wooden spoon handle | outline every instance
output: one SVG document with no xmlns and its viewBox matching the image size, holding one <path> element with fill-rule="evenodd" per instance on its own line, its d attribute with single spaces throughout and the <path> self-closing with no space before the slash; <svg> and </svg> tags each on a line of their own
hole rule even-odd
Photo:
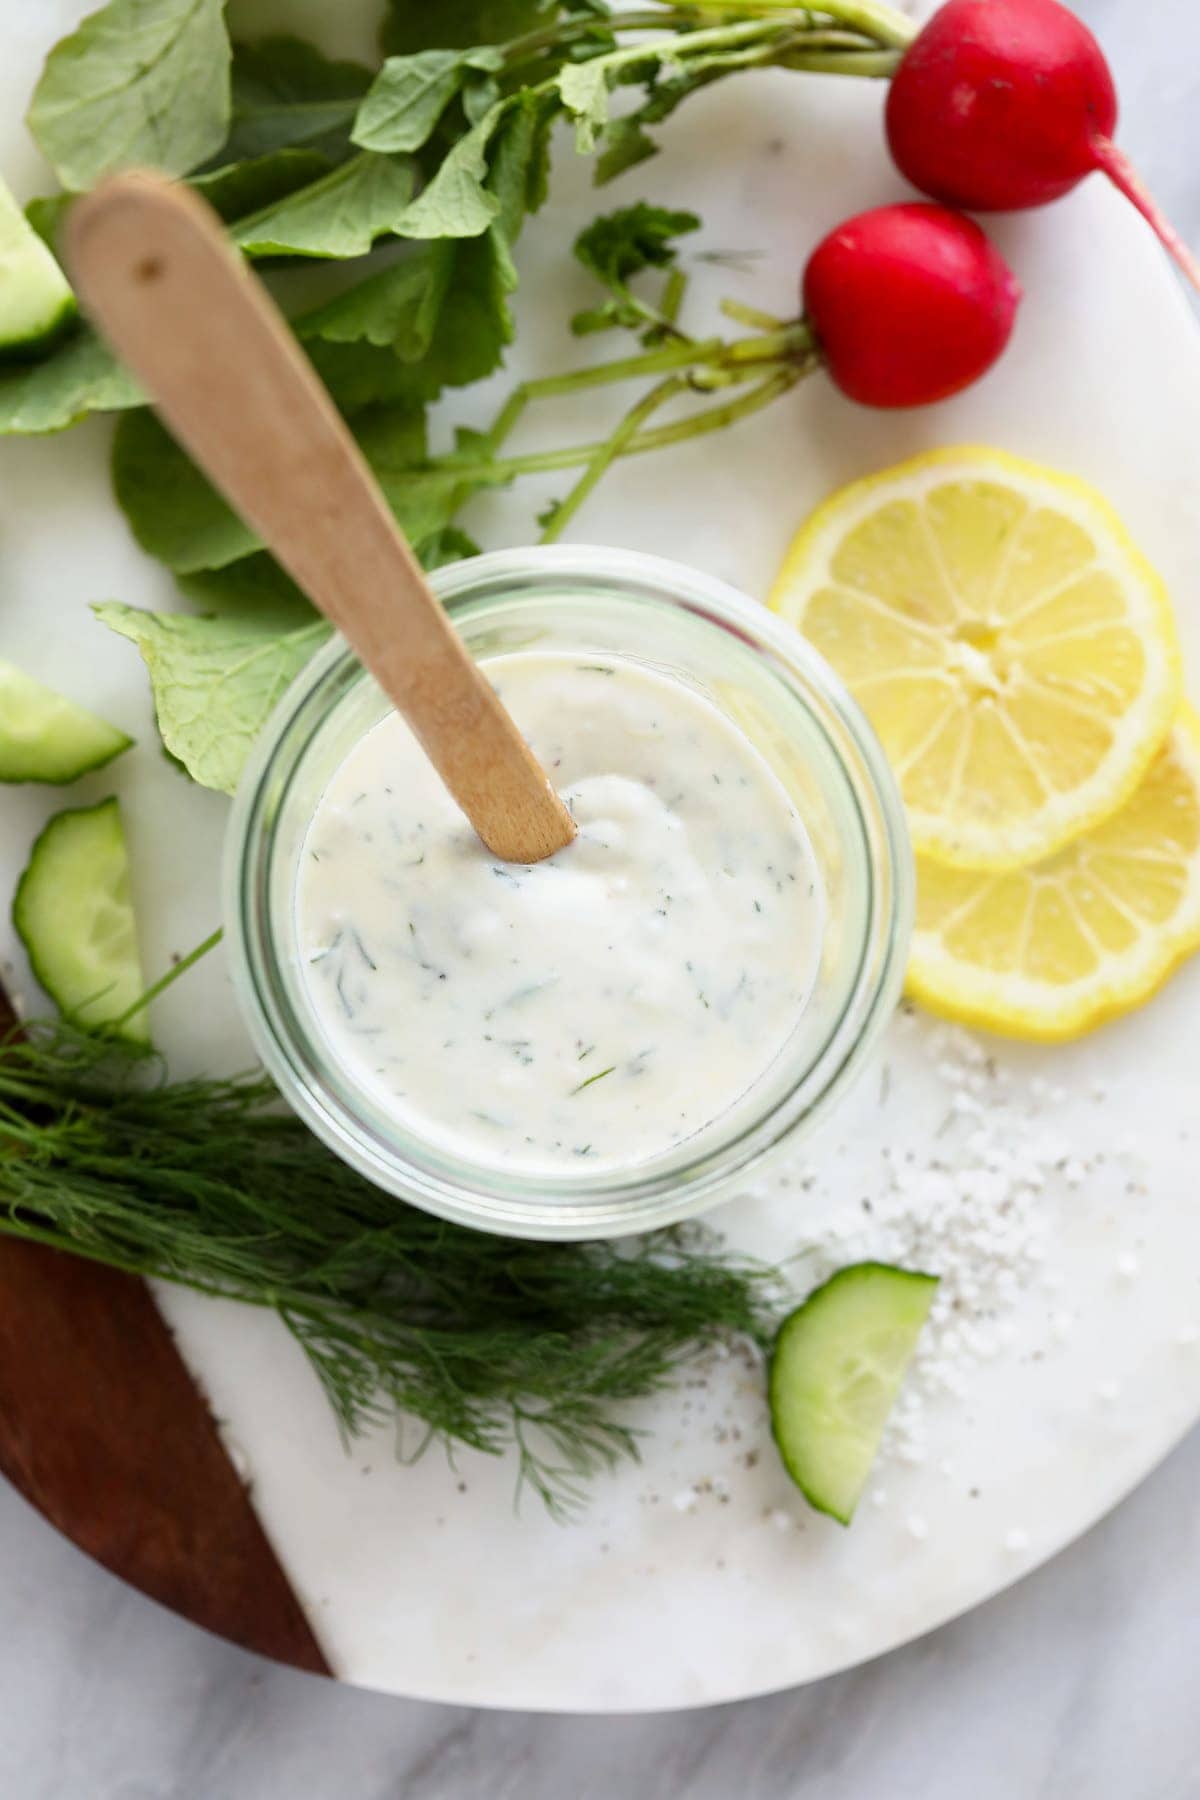
<svg viewBox="0 0 1200 1800">
<path fill-rule="evenodd" d="M 136 171 L 112 177 L 72 206 L 66 235 L 68 268 L 85 308 L 157 404 L 176 437 L 345 638 L 409 722 L 441 777 L 489 849 L 503 860 L 534 863 L 570 843 L 576 832 L 570 815 L 430 590 L 349 431 L 269 295 L 230 244 L 214 212 L 196 194 L 151 173 Z"/>
</svg>

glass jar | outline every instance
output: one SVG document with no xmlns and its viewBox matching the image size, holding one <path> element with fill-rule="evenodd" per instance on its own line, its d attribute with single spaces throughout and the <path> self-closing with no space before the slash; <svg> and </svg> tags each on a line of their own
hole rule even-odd
<svg viewBox="0 0 1200 1800">
<path fill-rule="evenodd" d="M 405 1201 L 463 1224 L 510 1235 L 554 1239 L 612 1237 L 674 1223 L 731 1198 L 763 1161 L 828 1110 L 863 1060 L 898 998 L 912 919 L 914 880 L 902 806 L 880 746 L 838 678 L 795 630 L 717 579 L 655 557 L 602 548 L 571 546 L 497 552 L 441 569 L 431 581 L 476 660 L 531 647 L 584 657 L 617 655 L 676 678 L 710 698 L 754 744 L 786 787 L 808 831 L 824 885 L 824 926 L 817 982 L 788 1042 L 746 1096 L 702 1131 L 654 1159 L 627 1169 L 534 1176 L 452 1155 L 388 1112 L 341 1067 L 306 994 L 299 949 L 294 888 L 303 840 L 323 790 L 353 744 L 390 710 L 388 701 L 341 641 L 334 639 L 307 666 L 279 704 L 245 772 L 232 813 L 226 855 L 226 916 L 235 988 L 261 1057 L 293 1109 L 347 1164 Z"/>
</svg>

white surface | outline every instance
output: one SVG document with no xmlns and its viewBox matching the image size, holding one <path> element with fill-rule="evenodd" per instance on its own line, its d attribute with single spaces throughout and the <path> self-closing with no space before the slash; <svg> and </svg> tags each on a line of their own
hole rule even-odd
<svg viewBox="0 0 1200 1800">
<path fill-rule="evenodd" d="M 367 1481 L 324 1452 L 324 1414 L 304 1415 L 306 1390 L 263 1322 L 222 1319 L 220 1309 L 188 1306 L 190 1347 L 254 1461 L 258 1500 L 335 1654 L 358 1679 L 409 1674 L 411 1690 L 537 1704 L 625 1705 L 697 1701 L 790 1681 L 883 1645 L 1008 1579 L 1107 1504 L 1188 1422 L 1200 1387 L 1176 1338 L 1196 1314 L 1196 1226 L 1188 1198 L 1181 1044 L 1197 987 L 1194 971 L 1142 1016 L 1076 1052 L 1028 1058 L 1078 1093 L 1072 1134 L 1096 1151 L 1134 1122 L 1149 1160 L 1150 1196 L 1124 1196 L 1111 1176 L 1047 1198 L 1054 1228 L 1070 1227 L 1072 1301 L 1085 1320 L 1063 1352 L 1034 1366 L 1003 1359 L 975 1377 L 966 1461 L 954 1478 L 903 1474 L 890 1506 L 833 1542 L 821 1522 L 767 1539 L 756 1529 L 772 1472 L 765 1458 L 728 1503 L 666 1516 L 638 1492 L 675 1478 L 690 1447 L 712 1474 L 705 1436 L 656 1440 L 662 1463 L 599 1496 L 585 1531 L 558 1534 L 509 1520 L 507 1486 L 486 1487 L 472 1468 L 465 1497 L 428 1462 L 414 1475 L 381 1463 Z M 1180 334 L 1185 310 L 1143 247 L 1141 228 L 1090 190 L 1045 218 L 1006 223 L 999 233 L 1026 281 L 1027 303 L 1005 374 L 936 416 L 882 421 L 852 412 L 814 384 L 794 405 L 712 446 L 620 472 L 585 517 L 587 534 L 691 556 L 748 587 L 761 586 L 796 515 L 833 479 L 929 442 L 976 435 L 1075 469 L 1104 485 L 1182 597 L 1189 549 L 1185 506 L 1198 474 L 1186 415 L 1195 393 L 1195 341 Z M 747 245 L 748 219 L 779 251 L 738 283 L 743 294 L 787 306 L 791 269 L 816 231 L 846 210 L 896 191 L 889 175 L 862 151 L 866 122 L 848 123 L 853 107 L 874 114 L 878 97 L 810 97 L 802 119 L 791 86 L 766 80 L 752 105 L 713 94 L 671 128 L 672 155 L 626 182 L 626 191 L 689 199 L 705 143 L 743 147 L 704 174 L 710 243 Z M 10 622 L 5 650 L 67 684 L 60 660 L 66 605 L 109 592 L 147 602 L 162 586 L 125 546 L 105 494 L 99 428 L 46 445 L 3 445 L 0 549 Z M 221 806 L 196 796 L 196 866 L 173 870 L 177 892 L 148 919 L 148 962 L 201 936 L 211 919 L 211 869 L 199 815 L 214 834 Z M 138 837 L 178 811 L 182 790 L 146 750 L 135 773 Z M 123 650 L 89 627 L 80 697 L 131 692 Z M 226 1035 L 217 1009 L 195 988 L 179 996 L 177 1026 L 187 1021 L 202 1055 Z M 537 253 L 563 241 L 549 222 L 524 247 L 527 290 L 557 319 Z M 539 1593 L 521 1559 L 598 1595 L 564 1621 L 562 1580 Z M 441 1499 L 451 1552 L 434 1560 L 415 1525 Z M 364 1645 L 349 1628 L 356 1592 L 377 1602 L 378 1642 Z M 1065 299 L 1065 269 L 1102 267 L 1086 311 Z M 879 1093 L 869 1077 L 829 1140 L 857 1131 Z M 894 1550 L 919 1486 L 929 1537 Z M 244 1431 L 258 1402 L 289 1437 L 268 1442 Z M 475 1618 L 505 1640 L 490 1670 L 472 1633 Z M 325 1492 L 297 1490 L 290 1469 L 318 1463 Z M 73 542 L 65 542 L 52 511 L 70 491 Z M 1126 1289 L 1116 1263 L 1137 1252 L 1144 1272 Z M 819 207 L 799 218 L 796 166 Z M 545 362 L 560 360 L 560 335 L 536 332 Z M 1163 1761 L 1154 1795 L 1186 1792 Z M 734 456 L 745 510 L 731 510 L 729 458 Z M 247 1384 L 244 1365 L 259 1350 L 267 1379 Z M 394 1561 L 364 1534 L 375 1513 Z M 1094 1068 L 1102 1068 L 1108 1103 L 1088 1098 Z M 18 94 L 29 85 L 29 63 L 5 70 Z M 521 1611 L 506 1615 L 506 1580 L 520 1593 Z M 524 535 L 516 506 L 504 518 L 510 539 Z M 1029 1534 L 1025 1551 L 1002 1550 L 1012 1531 Z M 918 1083 L 919 1051 L 911 1051 L 904 1079 Z M 898 1079 L 886 1109 L 894 1116 L 905 1091 Z M 782 136 L 804 160 L 769 149 Z M 48 37 L 57 26 L 47 6 L 38 19 Z M 920 1104 L 937 1105 L 936 1078 Z"/>
<path fill-rule="evenodd" d="M 8 1489 L 0 1489 L 0 1574 L 5 1630 L 0 1642 L 5 1712 L 0 1733 L 0 1793 L 10 1800 L 607 1800 L 1017 1800 L 1196 1800 L 1195 1674 L 1200 1648 L 1195 1592 L 1200 1576 L 1199 1435 L 1128 1503 L 1036 1577 L 906 1650 L 811 1687 L 705 1712 L 633 1717 L 532 1717 L 402 1701 L 324 1682 L 260 1662 L 185 1625 L 116 1582 L 58 1539 Z"/>
</svg>

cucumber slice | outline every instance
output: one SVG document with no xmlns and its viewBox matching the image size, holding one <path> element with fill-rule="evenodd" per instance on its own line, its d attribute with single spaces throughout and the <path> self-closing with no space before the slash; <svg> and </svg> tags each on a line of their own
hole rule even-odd
<svg viewBox="0 0 1200 1800">
<path fill-rule="evenodd" d="M 28 675 L 11 663 L 0 660 L 0 782 L 66 783 L 100 767 L 130 746 L 131 738 Z"/>
<path fill-rule="evenodd" d="M 111 797 L 91 807 L 62 811 L 51 819 L 36 841 L 14 897 L 13 919 L 37 978 L 66 1018 L 93 1028 L 119 1020 L 144 992 L 130 890 L 127 849 L 118 801 Z M 137 1013 L 121 1031 L 123 1037 L 144 1042 L 147 1036 L 144 1013 Z"/>
<path fill-rule="evenodd" d="M 0 180 L 0 359 L 33 359 L 40 355 L 76 316 L 76 303 L 71 289 L 49 248 L 30 225 L 7 187 Z"/>
<path fill-rule="evenodd" d="M 936 1292 L 938 1277 L 879 1263 L 862 1263 L 840 1270 L 782 1322 L 772 1354 L 768 1384 L 772 1429 L 786 1469 L 813 1507 L 848 1525 L 864 1489 L 890 1411 Z"/>
</svg>

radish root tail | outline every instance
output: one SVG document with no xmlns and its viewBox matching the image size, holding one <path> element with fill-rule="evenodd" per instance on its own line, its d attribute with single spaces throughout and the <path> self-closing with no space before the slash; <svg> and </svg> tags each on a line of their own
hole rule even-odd
<svg viewBox="0 0 1200 1800">
<path fill-rule="evenodd" d="M 1109 139 L 1098 136 L 1092 141 L 1096 165 L 1143 216 L 1196 290 L 1200 293 L 1200 263 L 1179 233 L 1158 207 L 1125 154 Z"/>
</svg>

